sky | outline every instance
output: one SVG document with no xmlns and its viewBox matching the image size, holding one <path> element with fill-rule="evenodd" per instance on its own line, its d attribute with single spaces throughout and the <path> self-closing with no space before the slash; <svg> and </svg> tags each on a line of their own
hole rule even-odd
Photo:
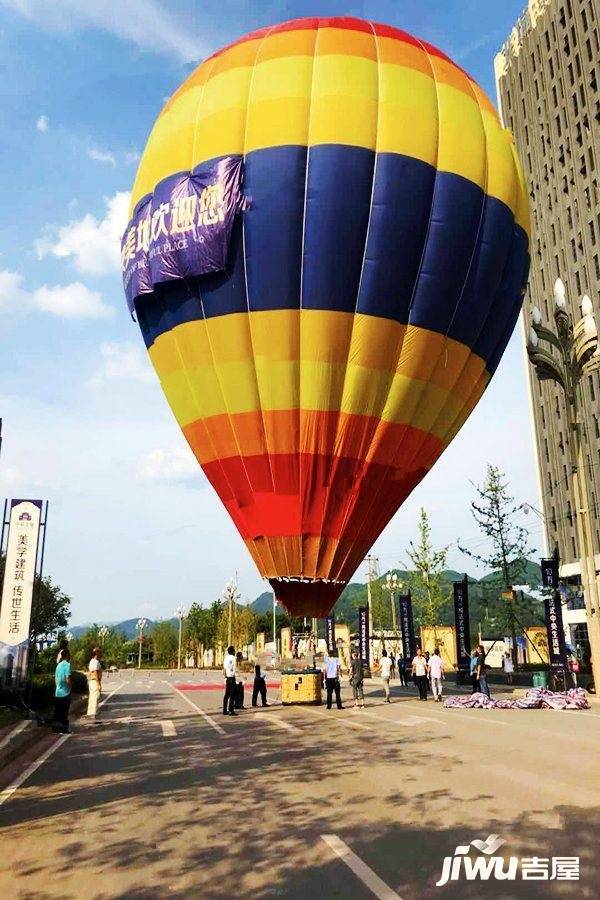
<svg viewBox="0 0 600 900">
<path fill-rule="evenodd" d="M 45 570 L 72 597 L 72 623 L 117 620 L 139 615 L 168 618 L 179 604 L 210 603 L 237 569 L 242 597 L 252 599 L 265 587 L 236 532 L 182 438 L 149 364 L 137 326 L 130 319 L 124 301 L 118 262 L 118 240 L 125 225 L 128 195 L 147 135 L 165 100 L 203 58 L 251 29 L 303 15 L 351 14 L 398 26 L 440 47 L 472 75 L 494 99 L 493 58 L 521 11 L 522 0 L 385 0 L 364 3 L 201 0 L 0 0 L 0 133 L 4 136 L 0 186 L 5 213 L 0 220 L 0 407 L 4 438 L 0 467 L 0 496 L 49 499 Z M 521 334 L 518 325 L 492 384 L 460 434 L 398 513 L 374 547 L 383 571 L 404 564 L 421 505 L 430 513 L 434 542 L 449 546 L 448 566 L 474 569 L 455 547 L 458 536 L 472 549 L 486 549 L 468 512 L 475 482 L 482 481 L 487 461 L 501 466 L 518 501 L 539 504 Z M 543 553 L 541 522 L 531 514 L 522 521 L 531 526 L 532 545 Z"/>
</svg>

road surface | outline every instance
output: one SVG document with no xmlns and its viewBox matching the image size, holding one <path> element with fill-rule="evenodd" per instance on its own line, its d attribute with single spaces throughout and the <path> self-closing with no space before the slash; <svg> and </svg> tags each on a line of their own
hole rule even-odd
<svg viewBox="0 0 600 900">
<path fill-rule="evenodd" d="M 598 763 L 600 705 L 586 712 L 450 710 L 414 699 L 414 691 L 393 687 L 393 702 L 388 706 L 376 681 L 369 685 L 366 711 L 274 706 L 240 712 L 237 719 L 221 716 L 219 674 L 128 673 L 110 676 L 105 685 L 104 724 L 95 727 L 73 722 L 74 733 L 65 739 L 48 738 L 47 757 L 19 787 L 15 778 L 0 797 L 0 896 L 26 898 L 253 898 L 383 898 L 389 900 L 438 897 L 597 897 L 599 880 L 600 773 Z M 444 860 L 459 846 L 495 833 L 506 842 L 498 853 L 507 857 L 580 857 L 580 880 L 458 882 L 438 887 Z M 200 689 L 176 689 L 185 682 Z"/>
</svg>

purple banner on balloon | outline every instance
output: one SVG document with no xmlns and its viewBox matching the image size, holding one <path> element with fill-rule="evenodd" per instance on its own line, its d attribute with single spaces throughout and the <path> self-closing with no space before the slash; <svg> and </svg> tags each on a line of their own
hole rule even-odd
<svg viewBox="0 0 600 900">
<path fill-rule="evenodd" d="M 231 156 L 201 165 L 192 173 L 182 173 L 168 177 L 157 185 L 152 195 L 138 205 L 124 233 L 121 244 L 122 273 L 128 306 L 133 315 L 135 298 L 153 291 L 156 284 L 223 270 L 226 265 L 229 243 L 235 215 L 244 208 L 247 202 L 242 193 L 243 161 L 241 157 Z"/>
</svg>

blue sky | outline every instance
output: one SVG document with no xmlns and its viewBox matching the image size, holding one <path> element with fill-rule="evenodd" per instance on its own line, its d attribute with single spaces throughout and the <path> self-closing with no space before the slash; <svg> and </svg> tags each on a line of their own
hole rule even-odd
<svg viewBox="0 0 600 900">
<path fill-rule="evenodd" d="M 73 598 L 73 623 L 138 615 L 169 616 L 179 603 L 211 602 L 237 567 L 243 596 L 253 598 L 263 586 L 237 534 L 190 455 L 147 362 L 139 333 L 127 315 L 117 264 L 117 242 L 138 157 L 153 122 L 164 101 L 203 57 L 252 28 L 303 15 L 353 14 L 396 25 L 434 43 L 463 65 L 494 98 L 493 57 L 520 13 L 522 0 L 420 0 L 345 4 L 341 2 L 238 2 L 234 0 L 119 0 L 0 0 L 0 131 L 4 138 L 0 177 L 4 214 L 0 220 L 0 414 L 4 419 L 4 446 L 0 466 L 0 496 L 41 496 L 50 500 L 46 569 Z M 472 480 L 480 479 L 488 459 L 506 470 L 518 499 L 538 502 L 520 331 L 516 331 L 490 389 L 457 439 L 395 518 L 376 545 L 384 569 L 401 563 L 421 505 L 431 512 L 435 541 L 452 544 L 459 535 L 474 546 L 480 541 L 468 512 Z M 451 549 L 448 563 L 459 569 L 465 564 L 457 550 Z M 536 519 L 531 537 L 540 550 L 542 538 Z"/>
</svg>

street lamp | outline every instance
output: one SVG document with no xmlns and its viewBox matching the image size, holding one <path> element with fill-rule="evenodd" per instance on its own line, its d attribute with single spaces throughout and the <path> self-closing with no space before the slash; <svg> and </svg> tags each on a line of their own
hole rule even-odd
<svg viewBox="0 0 600 900">
<path fill-rule="evenodd" d="M 592 664 L 595 684 L 600 684 L 600 609 L 594 556 L 588 487 L 584 458 L 584 429 L 581 414 L 581 397 L 582 383 L 585 377 L 600 369 L 600 347 L 592 303 L 586 294 L 581 299 L 582 318 L 574 325 L 567 310 L 565 285 L 559 277 L 554 286 L 554 318 L 556 332 L 543 325 L 540 311 L 536 306 L 532 312 L 532 320 L 527 347 L 527 353 L 539 379 L 553 381 L 561 387 L 565 396 L 569 436 L 568 441 L 577 532 L 580 557 L 580 568 L 587 615 Z M 542 343 L 549 345 L 550 349 L 543 348 Z"/>
<path fill-rule="evenodd" d="M 68 642 L 71 642 L 74 638 L 74 636 L 72 632 L 67 632 L 65 637 Z"/>
<path fill-rule="evenodd" d="M 222 593 L 223 600 L 228 604 L 228 646 L 231 646 L 232 642 L 232 625 L 233 605 L 240 599 L 241 595 L 238 589 L 237 572 L 235 576 L 226 583 Z"/>
<path fill-rule="evenodd" d="M 397 629 L 397 625 L 395 601 L 397 591 L 403 587 L 402 583 L 398 579 L 397 573 L 393 572 L 389 572 L 387 575 L 385 584 L 383 586 L 390 594 L 392 617 L 392 625 L 394 633 L 396 636 Z"/>
<path fill-rule="evenodd" d="M 185 617 L 187 612 L 186 608 L 183 605 L 179 605 L 175 611 L 175 615 L 179 620 L 179 629 L 178 652 L 178 669 L 181 669 L 181 661 L 182 639 L 182 622 Z"/>
<path fill-rule="evenodd" d="M 142 651 L 143 635 L 143 631 L 147 624 L 147 620 L 143 617 L 138 619 L 136 626 L 140 633 L 139 638 L 138 665 L 138 669 L 141 669 Z"/>
<path fill-rule="evenodd" d="M 109 633 L 109 628 L 105 625 L 101 627 L 100 627 L 98 631 L 98 634 L 100 638 L 103 648 L 105 640 Z"/>
</svg>

